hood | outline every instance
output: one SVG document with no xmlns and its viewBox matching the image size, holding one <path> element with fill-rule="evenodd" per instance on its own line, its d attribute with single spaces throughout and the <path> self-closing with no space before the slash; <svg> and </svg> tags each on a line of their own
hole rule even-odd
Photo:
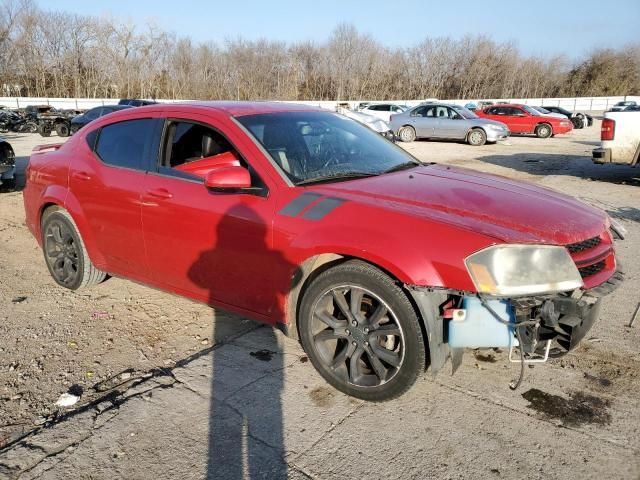
<svg viewBox="0 0 640 480">
<path fill-rule="evenodd" d="M 541 243 L 562 245 L 577 242 L 599 235 L 608 225 L 608 216 L 603 211 L 585 204 L 571 197 L 531 184 L 469 170 L 433 164 L 395 173 L 314 187 L 314 191 L 320 193 L 370 205 L 379 208 L 391 209 L 401 213 L 449 224 L 489 236 L 505 242 Z"/>
</svg>

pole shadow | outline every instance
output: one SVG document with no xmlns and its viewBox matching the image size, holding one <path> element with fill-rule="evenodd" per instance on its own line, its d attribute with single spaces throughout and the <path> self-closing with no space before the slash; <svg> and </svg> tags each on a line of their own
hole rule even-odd
<svg viewBox="0 0 640 480">
<path fill-rule="evenodd" d="M 230 335 L 229 329 L 214 323 L 213 342 L 217 347 L 212 350 L 212 369 L 206 479 L 286 479 L 288 469 L 284 457 L 285 451 L 282 403 L 281 399 L 284 382 L 284 356 L 273 328 L 269 326 L 252 331 L 259 334 L 251 336 L 257 345 L 240 349 L 235 345 L 224 346 Z M 227 210 L 215 228 L 215 243 L 210 250 L 203 251 L 188 272 L 190 280 L 208 291 L 210 306 L 220 302 L 220 292 L 236 284 L 238 289 L 244 289 L 240 297 L 248 298 L 254 294 L 251 278 L 259 278 L 262 284 L 261 299 L 269 290 L 270 317 L 282 322 L 285 317 L 277 297 L 278 292 L 274 285 L 283 283 L 276 280 L 277 272 L 296 272 L 296 267 L 288 262 L 281 253 L 271 249 L 269 222 L 245 205 L 239 203 Z M 237 263 L 236 253 L 240 254 L 244 260 Z"/>
</svg>

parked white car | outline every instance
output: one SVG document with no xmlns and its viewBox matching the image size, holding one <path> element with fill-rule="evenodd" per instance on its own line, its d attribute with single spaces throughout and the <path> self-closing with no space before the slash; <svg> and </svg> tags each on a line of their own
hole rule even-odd
<svg viewBox="0 0 640 480">
<path fill-rule="evenodd" d="M 363 112 L 356 112 L 346 108 L 338 106 L 336 109 L 337 113 L 338 113 L 361 123 L 384 136 L 390 140 L 394 140 L 395 136 L 388 122 L 385 121 L 376 116 L 371 115 Z"/>
<path fill-rule="evenodd" d="M 542 107 L 538 106 L 532 106 L 532 108 L 540 113 L 541 115 L 564 119 L 568 118 L 567 116 L 560 113 L 555 113 L 548 110 Z"/>
<path fill-rule="evenodd" d="M 370 104 L 360 111 L 366 114 L 373 115 L 385 121 L 386 122 L 390 122 L 391 115 L 396 114 L 402 113 L 408 109 L 408 107 L 400 105 L 389 103 L 378 103 L 374 104 Z"/>
<path fill-rule="evenodd" d="M 592 161 L 599 164 L 610 163 L 624 164 L 634 166 L 640 164 L 640 111 L 634 112 L 605 112 L 601 128 L 601 142 L 600 146 L 592 151 Z"/>
</svg>

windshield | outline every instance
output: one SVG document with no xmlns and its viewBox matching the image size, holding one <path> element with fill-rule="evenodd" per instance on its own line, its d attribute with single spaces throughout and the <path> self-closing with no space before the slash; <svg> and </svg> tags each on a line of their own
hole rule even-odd
<svg viewBox="0 0 640 480">
<path fill-rule="evenodd" d="M 283 112 L 242 116 L 236 118 L 255 138 L 266 150 L 275 162 L 294 184 L 310 183 L 315 180 L 320 181 L 328 181 L 363 176 L 377 175 L 390 171 L 420 165 L 413 157 L 400 148 L 365 126 L 333 112 L 310 112 Z"/>
<path fill-rule="evenodd" d="M 539 112 L 544 114 L 548 114 L 551 113 L 550 111 L 545 109 L 546 108 L 540 107 L 532 107 Z"/>
<path fill-rule="evenodd" d="M 522 108 L 526 111 L 532 115 L 536 116 L 540 116 L 540 113 L 535 109 L 527 105 L 522 105 Z"/>
<path fill-rule="evenodd" d="M 455 105 L 451 107 L 465 119 L 473 119 L 480 118 L 479 116 L 467 108 Z"/>
</svg>

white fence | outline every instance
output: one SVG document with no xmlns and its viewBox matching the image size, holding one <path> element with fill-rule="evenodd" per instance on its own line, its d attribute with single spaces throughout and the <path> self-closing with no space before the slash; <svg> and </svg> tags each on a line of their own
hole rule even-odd
<svg viewBox="0 0 640 480">
<path fill-rule="evenodd" d="M 532 105 L 543 105 L 560 106 L 569 110 L 592 111 L 604 111 L 619 101 L 628 100 L 634 100 L 640 104 L 640 96 L 614 96 L 612 97 L 588 97 L 566 98 L 494 99 L 442 100 L 448 102 L 463 105 L 470 102 L 476 103 L 480 100 L 499 101 L 507 101 L 513 103 L 522 103 Z M 29 97 L 0 97 L 0 105 L 10 108 L 23 108 L 29 105 L 40 105 L 45 104 L 64 109 L 88 109 L 96 106 L 116 104 L 119 99 L 83 98 L 51 98 Z M 317 106 L 328 109 L 334 109 L 338 103 L 349 103 L 354 109 L 361 101 L 338 102 L 334 101 L 294 101 L 288 103 L 297 103 Z M 392 102 L 404 105 L 415 105 L 424 100 L 397 100 Z M 183 100 L 159 100 L 160 102 L 173 103 Z M 374 103 L 379 101 L 371 101 Z"/>
</svg>

